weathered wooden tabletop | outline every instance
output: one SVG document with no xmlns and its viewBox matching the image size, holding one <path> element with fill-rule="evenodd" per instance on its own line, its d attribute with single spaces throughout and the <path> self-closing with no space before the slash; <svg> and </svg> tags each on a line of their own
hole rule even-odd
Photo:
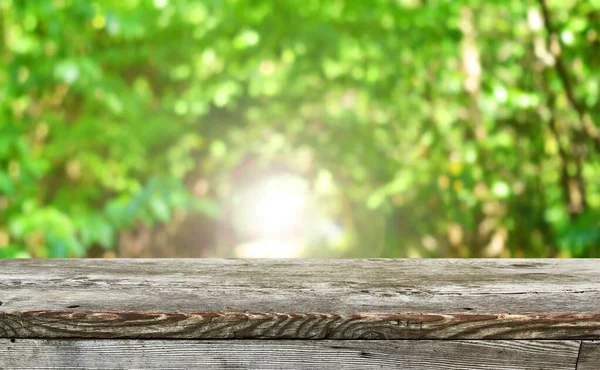
<svg viewBox="0 0 600 370">
<path fill-rule="evenodd" d="M 514 369 L 600 369 L 600 307 L 600 260 L 542 260 L 538 259 L 472 260 L 442 259 L 413 260 L 397 259 L 317 260 L 201 260 L 193 259 L 143 260 L 120 259 L 106 260 L 0 260 L 0 369 L 77 367 L 90 368 L 299 368 L 366 368 L 372 367 L 442 369 L 483 368 Z"/>
</svg>

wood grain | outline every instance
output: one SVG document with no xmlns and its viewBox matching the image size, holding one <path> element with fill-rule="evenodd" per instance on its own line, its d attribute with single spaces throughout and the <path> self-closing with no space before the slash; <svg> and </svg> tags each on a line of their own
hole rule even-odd
<svg viewBox="0 0 600 370">
<path fill-rule="evenodd" d="M 600 341 L 583 341 L 579 353 L 577 366 L 577 370 L 596 370 L 600 369 Z"/>
<path fill-rule="evenodd" d="M 4 338 L 0 343 L 0 368 L 11 369 L 151 369 L 377 369 L 472 369 L 537 369 L 554 370 L 575 369 L 579 345 L 579 341 L 327 341 L 269 341 L 247 340 L 242 341 L 134 340 L 51 340 L 19 339 L 12 342 Z"/>
<path fill-rule="evenodd" d="M 600 339 L 600 259 L 573 260 L 447 260 L 364 259 L 360 260 L 122 260 L 81 260 L 0 260 L 0 338 L 174 338 L 207 339 L 256 338 L 317 339 Z"/>
</svg>

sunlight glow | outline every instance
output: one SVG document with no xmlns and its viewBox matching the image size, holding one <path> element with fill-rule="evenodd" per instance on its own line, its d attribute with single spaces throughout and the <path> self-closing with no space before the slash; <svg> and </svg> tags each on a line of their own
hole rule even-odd
<svg viewBox="0 0 600 370">
<path fill-rule="evenodd" d="M 236 256 L 243 258 L 294 258 L 301 257 L 303 247 L 300 241 L 294 240 L 263 239 L 258 241 L 242 244 L 237 247 Z"/>
<path fill-rule="evenodd" d="M 279 175 L 263 179 L 252 185 L 236 198 L 235 226 L 248 242 L 238 246 L 238 255 L 249 257 L 290 257 L 299 254 L 307 223 L 308 186 L 305 180 L 297 176 Z"/>
<path fill-rule="evenodd" d="M 299 222 L 306 200 L 303 193 L 297 189 L 273 186 L 269 186 L 264 188 L 261 193 L 257 195 L 254 204 L 255 219 L 257 230 L 261 235 L 277 235 L 281 233 L 291 233 Z"/>
</svg>

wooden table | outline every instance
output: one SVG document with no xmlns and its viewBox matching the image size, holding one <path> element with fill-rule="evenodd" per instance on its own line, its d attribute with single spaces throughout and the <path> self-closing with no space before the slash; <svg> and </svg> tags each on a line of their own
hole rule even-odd
<svg viewBox="0 0 600 370">
<path fill-rule="evenodd" d="M 449 259 L 259 260 L 171 259 L 49 260 L 0 260 L 0 369 L 47 369 L 86 368 L 115 369 L 215 369 L 244 368 L 364 369 L 375 368 L 427 369 L 600 369 L 600 316 L 600 260 L 549 260 L 543 259 L 465 260 Z"/>
</svg>

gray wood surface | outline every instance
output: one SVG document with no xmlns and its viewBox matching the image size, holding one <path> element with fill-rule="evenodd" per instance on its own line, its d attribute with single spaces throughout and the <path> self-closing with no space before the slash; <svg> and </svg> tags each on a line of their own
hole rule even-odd
<svg viewBox="0 0 600 370">
<path fill-rule="evenodd" d="M 415 260 L 393 259 L 339 260 L 88 260 L 0 260 L 0 338 L 207 338 L 366 339 L 600 339 L 600 259 L 569 260 L 461 260 L 445 259 Z"/>
<path fill-rule="evenodd" d="M 600 369 L 600 341 L 584 341 L 582 344 L 578 359 L 577 370 L 596 370 Z"/>
<path fill-rule="evenodd" d="M 0 368 L 7 369 L 134 369 L 333 369 L 462 369 L 493 369 L 497 370 L 514 369 L 574 370 L 579 347 L 579 341 L 381 341 L 298 341 L 274 340 L 270 341 L 248 340 L 201 341 L 185 340 L 51 340 L 18 339 L 11 343 L 8 339 L 0 339 Z"/>
</svg>

